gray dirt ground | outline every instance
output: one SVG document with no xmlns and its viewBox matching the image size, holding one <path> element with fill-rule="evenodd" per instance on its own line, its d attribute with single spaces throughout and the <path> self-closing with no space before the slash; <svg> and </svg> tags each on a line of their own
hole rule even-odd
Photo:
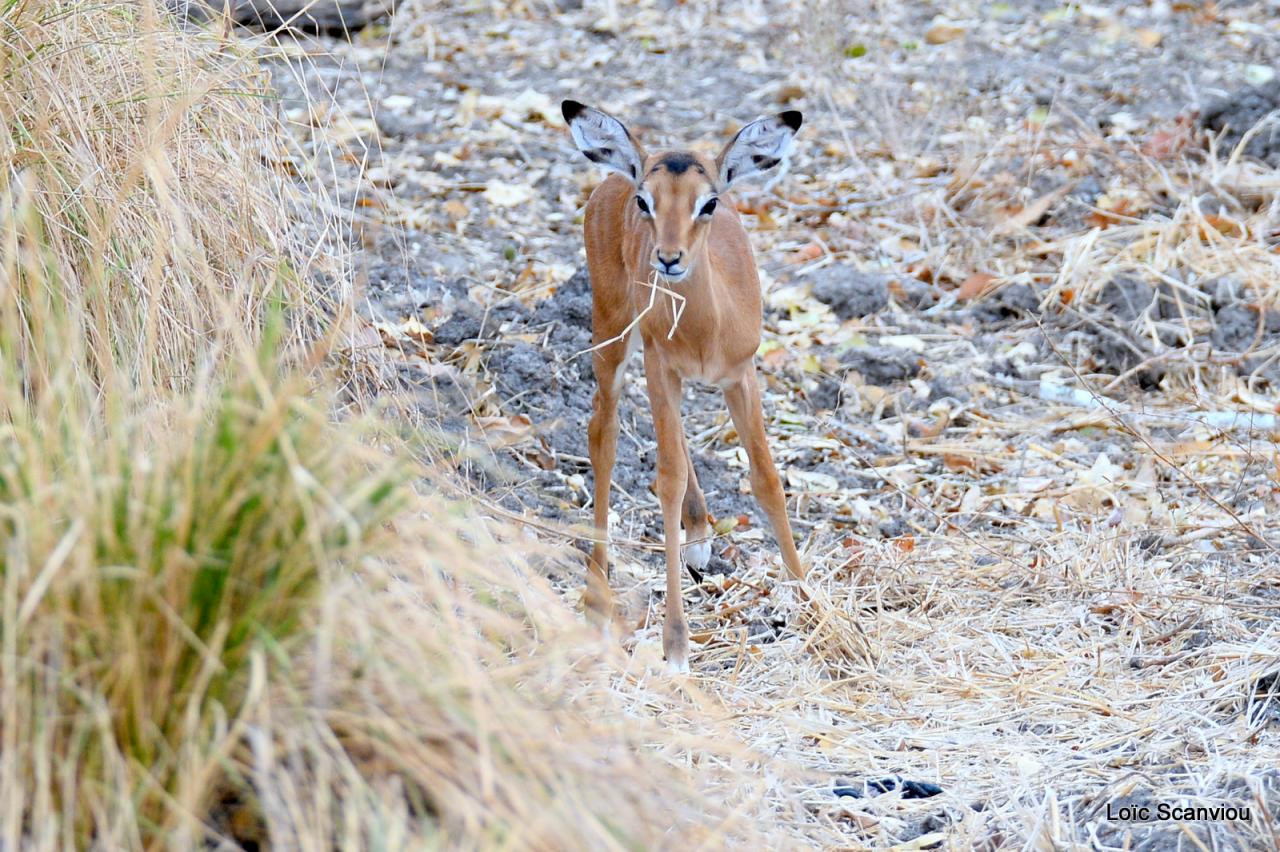
<svg viewBox="0 0 1280 852">
<path fill-rule="evenodd" d="M 584 424 L 590 409 L 590 288 L 583 268 L 579 212 L 596 174 L 570 146 L 555 111 L 564 96 L 610 108 L 646 140 L 723 138 L 736 123 L 789 106 L 805 110 L 804 145 L 776 190 L 741 193 L 768 292 L 761 368 L 774 450 L 794 497 L 794 522 L 806 553 L 826 553 L 854 542 L 913 542 L 959 530 L 1012 559 L 1038 530 L 1107 524 L 1139 554 L 1167 550 L 1200 565 L 1273 559 L 1275 488 L 1268 431 L 1205 434 L 1184 412 L 1235 407 L 1280 391 L 1280 289 L 1245 268 L 1213 274 L 1213 264 L 1183 257 L 1161 267 L 1119 262 L 1130 222 L 1176 223 L 1194 200 L 1200 215 L 1247 218 L 1264 252 L 1280 242 L 1280 226 L 1262 205 L 1213 181 L 1176 192 L 1158 185 L 1162 144 L 1185 146 L 1190 173 L 1211 172 L 1200 124 L 1223 133 L 1221 156 L 1280 101 L 1280 84 L 1264 79 L 1278 59 L 1277 3 L 1218 3 L 1213 14 L 1157 1 L 1081 7 L 1050 3 L 755 3 L 707 5 L 694 3 L 474 5 L 412 3 L 350 45 L 332 39 L 298 43 L 311 98 L 340 103 L 346 119 L 326 124 L 309 115 L 289 74 L 278 74 L 286 112 L 312 129 L 309 144 L 334 149 L 335 203 L 352 212 L 363 312 L 402 358 L 384 380 L 442 434 L 447 457 L 478 495 L 516 516 L 564 528 L 586 521 L 590 480 Z M 688 388 L 685 423 L 713 517 L 741 519 L 716 545 L 712 573 L 743 573 L 772 556 L 716 391 Z M 661 539 L 652 480 L 654 440 L 637 363 L 631 366 L 615 482 L 616 537 L 649 545 Z M 1228 827 L 1113 826 L 1088 806 L 1099 785 L 1077 780 L 1079 837 L 1134 848 L 1192 848 L 1188 832 L 1221 849 L 1246 847 Z M 1235 447 L 1207 498 L 1174 469 L 1142 462 L 1148 446 L 1181 447 L 1194 440 Z M 1123 495 L 1048 506 L 1043 483 L 1086 481 L 1089 470 L 1156 483 L 1164 515 Z M 1043 381 L 1093 389 L 1127 411 L 1162 416 L 1141 431 L 1119 427 L 1086 408 L 1041 400 Z M 1170 764 L 1154 767 L 1160 793 L 1249 797 L 1241 779 L 1224 776 L 1211 792 Z M 624 572 L 660 601 L 653 554 L 623 547 Z M 788 629 L 764 608 L 743 615 L 753 641 L 772 642 Z M 944 809 L 909 820 L 898 840 L 928 834 L 956 819 Z M 1264 126 L 1244 152 L 1274 166 L 1280 146 Z M 1016 513 L 998 496 L 1035 479 Z M 1273 776 L 1260 787 L 1273 814 L 1280 803 Z M 1212 540 L 1193 534 L 1193 517 L 1218 525 Z M 695 587 L 687 593 L 691 613 L 711 600 Z M 1095 242 L 1066 244 L 1095 228 Z M 1156 795 L 1140 784 L 1127 798 Z"/>
</svg>

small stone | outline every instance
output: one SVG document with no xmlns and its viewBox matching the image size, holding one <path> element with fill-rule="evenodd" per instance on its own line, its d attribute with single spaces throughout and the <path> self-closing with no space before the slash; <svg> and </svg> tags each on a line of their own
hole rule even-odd
<svg viewBox="0 0 1280 852">
<path fill-rule="evenodd" d="M 469 340 L 473 340 L 479 337 L 482 329 L 482 318 L 478 310 L 472 307 L 460 306 L 452 316 L 436 327 L 433 333 L 434 343 L 449 346 L 457 346 Z"/>
<path fill-rule="evenodd" d="M 876 385 L 885 385 L 911 378 L 919 374 L 920 368 L 918 356 L 905 350 L 879 346 L 854 347 L 841 356 L 840 364 L 845 368 L 855 370 L 869 383 Z"/>
<path fill-rule="evenodd" d="M 1132 322 L 1144 313 L 1151 304 L 1154 297 L 1154 288 L 1142 280 L 1129 276 L 1120 275 L 1112 279 L 1103 289 L 1099 297 L 1099 302 L 1107 307 L 1115 318 L 1127 322 Z"/>
<path fill-rule="evenodd" d="M 391 13 L 390 0 L 353 0 L 349 2 L 334 0 L 319 2 L 312 0 L 240 0 L 232 5 L 231 19 L 237 24 L 271 30 L 288 29 L 312 34 L 317 33 L 334 36 L 347 36 L 364 28 L 376 20 Z M 205 0 L 216 10 L 221 10 L 221 4 L 212 0 Z"/>
<path fill-rule="evenodd" d="M 1249 131 L 1280 107 L 1280 79 L 1272 78 L 1261 85 L 1247 86 L 1210 101 L 1200 111 L 1199 120 L 1200 126 L 1223 135 L 1218 149 L 1221 156 L 1228 157 Z M 1253 135 L 1245 147 L 1244 154 L 1261 160 L 1274 167 L 1280 166 L 1280 134 L 1271 129 Z"/>
<path fill-rule="evenodd" d="M 886 308 L 889 299 L 888 277 L 879 273 L 863 272 L 846 265 L 821 268 L 809 276 L 813 282 L 811 292 L 814 298 L 828 305 L 841 320 L 865 317 Z"/>
</svg>

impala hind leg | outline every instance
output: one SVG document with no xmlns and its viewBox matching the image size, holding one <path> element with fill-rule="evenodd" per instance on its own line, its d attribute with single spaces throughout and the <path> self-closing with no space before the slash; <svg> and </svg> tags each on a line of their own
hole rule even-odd
<svg viewBox="0 0 1280 852">
<path fill-rule="evenodd" d="M 793 578 L 802 579 L 806 573 L 796 550 L 787 514 L 785 497 L 769 448 L 763 418 L 761 399 L 754 368 L 750 366 L 741 379 L 725 388 L 725 399 L 740 439 L 747 453 L 750 465 L 750 480 L 754 494 L 767 516 L 781 552 L 784 563 Z"/>
<path fill-rule="evenodd" d="M 682 521 L 685 532 L 685 543 L 682 548 L 683 560 L 696 581 L 700 581 L 701 573 L 709 563 L 711 551 L 708 523 L 708 513 L 704 494 L 699 485 L 687 440 L 681 428 L 681 437 L 687 465 L 687 483 L 682 506 Z"/>
<path fill-rule="evenodd" d="M 609 584 L 608 521 L 612 472 L 615 462 L 619 428 L 617 413 L 627 351 L 626 341 L 620 341 L 593 353 L 593 364 L 597 385 L 588 431 L 589 454 L 594 476 L 594 497 L 593 514 L 595 538 L 589 559 L 584 603 L 589 614 L 606 626 L 611 625 L 614 618 L 614 600 Z"/>
<path fill-rule="evenodd" d="M 669 673 L 685 673 L 689 672 L 689 632 L 684 612 L 681 588 L 681 562 L 679 532 L 682 510 L 689 482 L 689 465 L 680 416 L 681 379 L 651 354 L 652 348 L 646 348 L 645 369 L 657 444 L 656 492 L 662 508 L 666 583 L 666 613 L 663 632 L 663 645 Z"/>
</svg>

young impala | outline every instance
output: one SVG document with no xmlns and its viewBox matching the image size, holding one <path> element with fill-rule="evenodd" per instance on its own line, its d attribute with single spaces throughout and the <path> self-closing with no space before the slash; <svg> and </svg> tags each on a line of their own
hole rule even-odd
<svg viewBox="0 0 1280 852">
<path fill-rule="evenodd" d="M 706 504 L 693 467 L 680 416 L 683 379 L 700 380 L 720 386 L 749 461 L 751 486 L 770 522 L 789 573 L 796 579 L 804 576 L 787 517 L 784 494 L 768 446 L 753 358 L 760 344 L 762 317 L 760 283 L 748 237 L 727 192 L 734 184 L 784 161 L 803 116 L 792 110 L 744 126 L 715 158 L 687 151 L 646 152 L 615 117 L 573 101 L 563 101 L 562 112 L 577 146 L 587 158 L 613 172 L 593 191 L 585 210 L 585 242 L 593 299 L 593 365 L 597 383 L 588 437 L 595 482 L 594 517 L 596 540 L 589 560 L 586 607 L 608 623 L 613 617 L 607 545 L 609 496 L 618 435 L 617 409 L 626 357 L 642 343 L 645 374 L 657 441 L 656 491 L 663 515 L 667 588 L 663 643 L 669 671 L 688 672 L 689 641 L 680 588 L 681 559 L 700 571 L 710 558 Z M 682 520 L 687 540 L 682 554 L 678 532 Z"/>
</svg>

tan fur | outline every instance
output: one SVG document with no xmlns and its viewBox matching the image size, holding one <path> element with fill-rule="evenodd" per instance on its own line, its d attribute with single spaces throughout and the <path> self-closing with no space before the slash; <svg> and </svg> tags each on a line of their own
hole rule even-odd
<svg viewBox="0 0 1280 852">
<path fill-rule="evenodd" d="M 610 175 L 593 192 L 585 209 L 585 240 L 593 297 L 593 339 L 597 345 L 613 340 L 594 352 L 593 365 L 598 384 L 589 429 L 590 454 L 595 476 L 594 520 L 598 538 L 589 561 L 586 605 L 604 619 L 613 619 L 614 607 L 608 580 L 607 526 L 611 475 L 616 453 L 621 372 L 633 335 L 639 335 L 643 345 L 645 374 L 657 439 L 656 490 L 663 512 L 667 585 L 664 649 L 671 668 L 688 670 L 688 632 L 680 591 L 681 555 L 677 531 L 682 520 L 690 543 L 708 537 L 706 505 L 694 472 L 680 416 L 682 381 L 695 378 L 721 386 L 739 437 L 748 454 L 753 491 L 769 519 L 789 574 L 800 579 L 804 574 L 786 513 L 785 498 L 768 446 L 753 358 L 761 338 L 762 310 L 759 279 L 748 236 L 727 192 L 721 192 L 717 208 L 709 221 L 693 219 L 696 200 L 716 189 L 719 161 L 695 154 L 697 164 L 676 175 L 660 164 L 663 154 L 646 155 L 636 146 L 643 165 L 640 186 L 653 197 L 653 219 L 643 216 L 636 203 L 637 188 L 622 175 Z M 683 251 L 689 270 L 681 281 L 668 283 L 653 271 L 655 247 L 667 258 Z M 652 309 L 635 321 L 650 303 L 655 276 L 659 285 L 684 296 L 683 313 L 675 320 L 677 301 L 659 291 Z"/>
</svg>

